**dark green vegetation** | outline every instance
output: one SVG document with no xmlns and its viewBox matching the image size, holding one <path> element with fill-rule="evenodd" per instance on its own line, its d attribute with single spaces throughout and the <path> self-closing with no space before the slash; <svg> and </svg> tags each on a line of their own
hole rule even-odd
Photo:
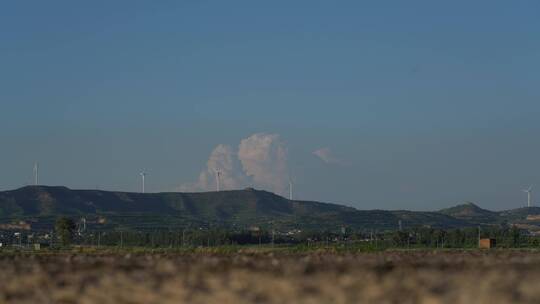
<svg viewBox="0 0 540 304">
<path fill-rule="evenodd" d="M 11 191 L 0 192 L 0 224 L 5 226 L 21 223 L 31 226 L 31 230 L 51 230 L 57 217 L 68 216 L 78 221 L 84 217 L 89 229 L 108 231 L 116 230 L 135 231 L 151 231 L 159 229 L 179 230 L 189 228 L 213 229 L 217 227 L 232 230 L 242 230 L 254 226 L 269 230 L 291 231 L 295 229 L 325 231 L 338 231 L 343 227 L 357 231 L 367 231 L 374 230 L 385 231 L 398 229 L 400 220 L 403 228 L 426 227 L 450 229 L 454 228 L 475 227 L 479 225 L 493 225 L 516 224 L 527 230 L 534 230 L 540 223 L 540 208 L 526 208 L 497 212 L 482 209 L 471 203 L 435 212 L 364 210 L 333 204 L 304 201 L 292 201 L 268 192 L 251 189 L 202 193 L 155 193 L 150 194 L 115 192 L 92 190 L 73 190 L 63 187 L 30 186 Z"/>
<path fill-rule="evenodd" d="M 528 234 L 515 226 L 509 227 L 460 228 L 452 229 L 416 228 L 399 231 L 393 231 L 374 233 L 347 231 L 343 234 L 326 231 L 314 232 L 300 232 L 294 235 L 280 234 L 273 234 L 269 231 L 239 231 L 235 232 L 223 229 L 200 230 L 137 232 L 131 231 L 97 232 L 93 231 L 74 238 L 76 244 L 91 248 L 123 248 L 189 250 L 200 248 L 215 248 L 216 250 L 236 248 L 276 248 L 280 250 L 299 251 L 307 250 L 358 251 L 362 252 L 377 251 L 392 249 L 447 249 L 478 248 L 478 237 L 496 239 L 496 248 L 540 248 L 540 237 Z M 56 243 L 61 241 L 60 235 Z M 53 246 L 52 249 L 61 247 Z"/>
<path fill-rule="evenodd" d="M 55 233 L 56 235 L 59 239 L 62 246 L 66 246 L 70 245 L 73 239 L 73 235 L 76 228 L 76 224 L 75 223 L 72 219 L 65 217 L 61 217 L 56 220 L 55 225 Z"/>
</svg>

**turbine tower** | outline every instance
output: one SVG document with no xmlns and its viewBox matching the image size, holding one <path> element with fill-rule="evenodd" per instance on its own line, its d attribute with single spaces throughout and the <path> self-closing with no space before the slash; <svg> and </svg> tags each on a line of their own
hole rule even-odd
<svg viewBox="0 0 540 304">
<path fill-rule="evenodd" d="M 147 174 L 145 171 L 142 171 L 140 174 L 140 175 L 142 179 L 142 193 L 145 193 L 145 178 Z"/>
<path fill-rule="evenodd" d="M 523 190 L 523 192 L 527 193 L 527 207 L 531 207 L 531 198 L 532 190 L 532 186 L 531 186 L 527 189 Z"/>
<path fill-rule="evenodd" d="M 293 200 L 293 184 L 292 180 L 289 180 L 289 200 Z"/>
<path fill-rule="evenodd" d="M 37 162 L 35 162 L 33 170 L 34 176 L 34 184 L 36 187 L 39 183 L 39 163 Z"/>
<path fill-rule="evenodd" d="M 218 193 L 220 190 L 220 179 L 221 173 L 222 173 L 220 169 L 214 169 L 215 173 L 216 183 L 216 187 Z"/>
</svg>

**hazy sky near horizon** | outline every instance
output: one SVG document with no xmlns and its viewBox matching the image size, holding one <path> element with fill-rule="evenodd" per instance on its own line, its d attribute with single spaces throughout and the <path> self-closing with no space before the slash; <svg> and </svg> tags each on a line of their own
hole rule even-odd
<svg viewBox="0 0 540 304">
<path fill-rule="evenodd" d="M 361 208 L 433 210 L 470 200 L 485 208 L 504 209 L 526 205 L 526 195 L 520 190 L 531 184 L 538 192 L 533 201 L 540 205 L 540 2 L 531 1 L 194 1 L 7 1 L 0 4 L 0 191 L 31 184 L 33 162 L 39 160 L 42 184 L 133 191 L 140 190 L 140 169 L 148 170 L 147 191 L 213 190 L 212 167 L 216 163 L 226 169 L 225 188 L 251 186 L 287 193 L 288 179 L 293 178 L 295 198 L 341 203 Z"/>
</svg>

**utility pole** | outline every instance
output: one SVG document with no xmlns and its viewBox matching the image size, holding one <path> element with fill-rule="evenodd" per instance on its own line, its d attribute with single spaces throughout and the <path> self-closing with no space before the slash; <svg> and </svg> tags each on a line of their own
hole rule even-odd
<svg viewBox="0 0 540 304">
<path fill-rule="evenodd" d="M 182 236 L 182 247 L 186 246 L 185 245 L 185 235 L 186 231 L 187 230 L 183 229 Z"/>
<path fill-rule="evenodd" d="M 478 246 L 480 244 L 481 236 L 481 226 L 478 226 Z"/>
</svg>

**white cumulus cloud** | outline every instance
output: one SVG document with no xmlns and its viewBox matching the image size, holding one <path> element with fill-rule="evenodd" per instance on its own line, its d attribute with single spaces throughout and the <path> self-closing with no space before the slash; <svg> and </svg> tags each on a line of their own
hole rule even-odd
<svg viewBox="0 0 540 304">
<path fill-rule="evenodd" d="M 180 188 L 181 191 L 210 191 L 216 189 L 215 169 L 221 171 L 220 180 L 220 185 L 221 189 L 236 189 L 244 186 L 246 182 L 245 179 L 245 174 L 241 171 L 241 167 L 235 152 L 230 146 L 221 144 L 220 143 L 212 152 L 207 162 L 207 168 L 200 173 L 197 182 L 183 185 Z"/>
<path fill-rule="evenodd" d="M 289 178 L 287 160 L 287 150 L 285 145 L 278 134 L 273 134 L 259 133 L 242 140 L 239 146 L 238 157 L 242 164 L 245 174 L 253 180 L 254 185 L 267 189 L 280 194 L 285 194 Z"/>
<path fill-rule="evenodd" d="M 336 157 L 334 155 L 331 149 L 326 147 L 318 149 L 317 150 L 313 152 L 313 154 L 320 158 L 322 161 L 328 164 L 343 164 L 343 161 Z"/>
<path fill-rule="evenodd" d="M 216 189 L 216 185 L 215 170 L 221 170 L 220 183 L 222 190 L 239 189 L 247 186 L 251 186 L 283 195 L 286 194 L 289 177 L 287 159 L 287 149 L 285 144 L 280 138 L 279 134 L 256 133 L 242 140 L 236 152 L 231 146 L 220 144 L 212 152 L 207 162 L 206 168 L 200 173 L 197 182 L 185 184 L 180 186 L 180 191 L 212 191 Z"/>
</svg>

